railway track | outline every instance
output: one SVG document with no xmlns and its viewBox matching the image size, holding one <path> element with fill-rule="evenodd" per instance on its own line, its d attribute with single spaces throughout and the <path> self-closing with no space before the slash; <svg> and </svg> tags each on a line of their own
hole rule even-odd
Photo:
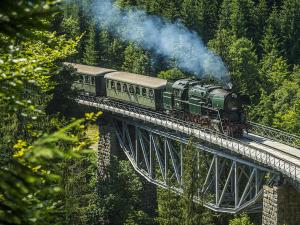
<svg viewBox="0 0 300 225">
<path fill-rule="evenodd" d="M 259 137 L 251 138 L 251 135 L 254 135 L 252 134 L 245 134 L 242 139 L 242 141 L 244 141 L 249 144 L 251 144 L 251 142 L 254 142 L 258 144 L 264 148 L 265 150 L 270 151 L 277 152 L 288 155 L 289 156 L 300 162 L 300 150 L 295 148 L 292 148 L 286 149 L 287 147 L 286 145 L 285 148 L 281 148 L 280 146 L 275 147 L 275 146 L 269 143 L 264 143 L 267 142 L 272 141 L 274 144 L 274 141 L 269 139 L 267 139 L 264 137 Z M 264 139 L 258 141 L 257 138 Z"/>
<path fill-rule="evenodd" d="M 186 124 L 187 126 L 200 128 L 199 129 L 210 133 L 214 133 L 219 135 L 226 136 L 222 133 L 218 131 L 208 128 L 199 126 L 201 125 L 188 121 L 182 120 L 178 118 L 175 118 L 169 115 L 162 112 L 158 112 L 147 109 L 141 108 L 137 106 L 126 104 L 122 102 L 116 101 L 106 97 L 81 96 L 78 97 L 81 99 L 88 99 L 94 102 L 102 102 L 111 106 L 128 110 L 135 112 L 153 116 L 155 118 L 162 118 L 166 120 L 182 124 Z M 262 125 L 253 122 L 249 122 L 251 126 L 248 132 L 257 135 L 261 138 L 271 141 L 277 144 L 277 142 L 285 145 L 285 146 L 290 146 L 293 150 L 298 149 L 300 152 L 300 137 L 283 131 Z M 267 145 L 256 139 L 258 138 L 252 138 L 252 140 L 263 145 Z M 247 137 L 250 138 L 252 137 Z M 234 139 L 236 138 L 231 138 Z"/>
</svg>

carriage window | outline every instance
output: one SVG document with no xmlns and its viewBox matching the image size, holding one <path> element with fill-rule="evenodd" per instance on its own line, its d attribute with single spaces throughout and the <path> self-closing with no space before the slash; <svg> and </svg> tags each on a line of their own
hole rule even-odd
<svg viewBox="0 0 300 225">
<path fill-rule="evenodd" d="M 149 92 L 149 96 L 152 97 L 154 96 L 154 92 L 153 89 L 150 89 Z"/>
<path fill-rule="evenodd" d="M 95 84 L 95 77 L 91 77 L 91 83 L 94 84 Z"/>
<path fill-rule="evenodd" d="M 117 90 L 120 91 L 121 91 L 121 85 L 118 81 L 117 86 Z"/>
<path fill-rule="evenodd" d="M 110 81 L 111 85 L 111 89 L 115 89 L 115 82 L 114 81 Z"/>
<path fill-rule="evenodd" d="M 127 86 L 127 84 L 123 84 L 123 92 L 127 92 L 128 91 Z"/>
<path fill-rule="evenodd" d="M 129 87 L 129 92 L 132 94 L 134 94 L 134 88 L 131 84 Z"/>
<path fill-rule="evenodd" d="M 81 83 L 83 82 L 83 76 L 81 75 L 80 74 L 78 82 Z"/>
<path fill-rule="evenodd" d="M 148 95 L 147 94 L 146 88 L 142 88 L 142 95 L 144 96 Z"/>
<path fill-rule="evenodd" d="M 85 82 L 86 84 L 90 83 L 90 77 L 89 76 L 85 76 Z"/>
<path fill-rule="evenodd" d="M 136 87 L 136 91 L 135 89 L 136 92 L 136 95 L 140 95 L 140 87 Z"/>
</svg>

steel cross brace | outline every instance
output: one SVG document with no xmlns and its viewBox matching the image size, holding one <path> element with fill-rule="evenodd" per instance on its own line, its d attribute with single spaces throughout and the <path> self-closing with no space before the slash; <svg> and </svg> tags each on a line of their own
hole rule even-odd
<svg viewBox="0 0 300 225">
<path fill-rule="evenodd" d="M 271 182 L 279 174 L 270 169 L 263 167 L 252 162 L 226 153 L 222 149 L 209 147 L 202 143 L 195 142 L 194 145 L 197 151 L 197 168 L 199 169 L 201 164 L 208 164 L 203 175 L 203 171 L 198 171 L 199 176 L 205 177 L 204 181 L 198 188 L 198 193 L 194 198 L 195 202 L 200 201 L 199 195 L 211 196 L 206 199 L 205 206 L 215 211 L 231 213 L 236 213 L 243 209 L 250 209 L 257 208 L 257 201 L 261 198 L 263 185 Z M 189 141 L 189 137 L 183 136 L 179 133 L 173 133 L 142 124 L 120 118 L 114 118 L 113 123 L 118 142 L 136 171 L 138 172 L 149 181 L 163 188 L 168 188 L 182 195 L 184 182 L 183 178 L 184 172 L 183 160 L 185 153 L 185 147 Z M 200 156 L 205 156 L 206 162 L 200 162 Z"/>
</svg>

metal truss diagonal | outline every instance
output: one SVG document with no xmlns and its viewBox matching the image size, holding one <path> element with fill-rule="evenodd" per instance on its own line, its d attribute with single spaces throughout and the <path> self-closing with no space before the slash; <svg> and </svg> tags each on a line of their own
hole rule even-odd
<svg viewBox="0 0 300 225">
<path fill-rule="evenodd" d="M 262 195 L 262 189 L 263 185 L 271 182 L 278 174 L 269 168 L 263 167 L 246 160 L 224 152 L 220 149 L 213 149 L 195 141 L 194 146 L 197 152 L 197 174 L 202 177 L 203 183 L 197 188 L 198 192 L 193 199 L 200 202 L 200 196 L 203 195 L 211 196 L 205 201 L 205 206 L 215 211 L 221 212 L 236 213 L 243 209 L 258 209 L 258 201 Z M 132 121 L 118 119 L 114 119 L 114 125 L 118 142 L 136 171 L 149 181 L 163 188 L 169 188 L 179 194 L 183 194 L 184 180 L 183 159 L 185 155 L 185 148 L 190 138 L 176 133 L 170 133 Z M 200 163 L 205 169 L 200 171 Z"/>
</svg>

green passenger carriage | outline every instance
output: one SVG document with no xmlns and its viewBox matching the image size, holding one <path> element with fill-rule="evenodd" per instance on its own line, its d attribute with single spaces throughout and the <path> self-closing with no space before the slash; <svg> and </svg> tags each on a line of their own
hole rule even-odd
<svg viewBox="0 0 300 225">
<path fill-rule="evenodd" d="M 153 77 L 124 72 L 113 72 L 105 75 L 107 97 L 123 101 L 142 106 L 146 108 L 157 110 L 163 110 L 162 95 L 165 88 L 167 82 L 166 80 Z"/>
<path fill-rule="evenodd" d="M 104 75 L 111 72 L 113 72 L 116 70 L 103 68 L 93 66 L 89 66 L 80 64 L 72 63 L 64 63 L 64 65 L 73 67 L 77 70 L 76 72 L 79 76 L 79 81 L 78 79 L 75 83 L 74 81 L 73 87 L 82 91 L 85 91 L 83 92 L 88 95 L 101 96 L 106 96 Z"/>
</svg>

